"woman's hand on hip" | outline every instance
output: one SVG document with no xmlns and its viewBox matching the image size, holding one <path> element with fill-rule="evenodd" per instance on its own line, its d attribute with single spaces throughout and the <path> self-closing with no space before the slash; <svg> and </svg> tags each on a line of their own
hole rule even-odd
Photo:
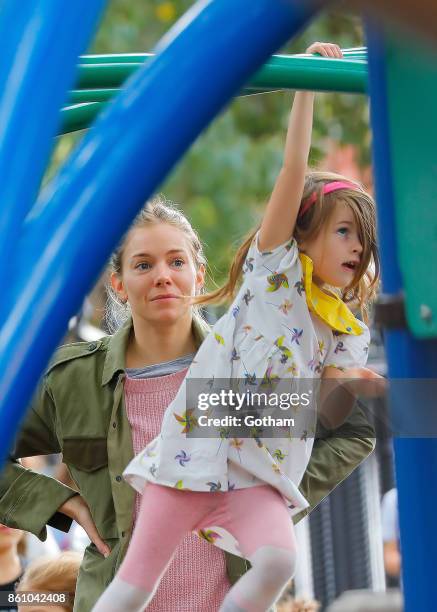
<svg viewBox="0 0 437 612">
<path fill-rule="evenodd" d="M 85 531 L 90 539 L 94 544 L 102 555 L 106 557 L 110 554 L 111 550 L 107 544 L 103 540 L 100 536 L 95 525 L 88 506 L 84 499 L 80 495 L 76 495 L 69 499 L 57 509 L 58 511 L 66 515 L 76 521 Z"/>
</svg>

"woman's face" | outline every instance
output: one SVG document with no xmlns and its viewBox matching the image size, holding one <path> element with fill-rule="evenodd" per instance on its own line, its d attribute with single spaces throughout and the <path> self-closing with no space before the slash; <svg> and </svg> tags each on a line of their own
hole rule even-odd
<svg viewBox="0 0 437 612">
<path fill-rule="evenodd" d="M 196 270 L 191 253 L 189 241 L 185 234 L 177 228 L 165 223 L 159 223 L 133 229 L 128 235 L 123 249 L 121 274 L 113 274 L 111 280 L 114 289 L 123 301 L 128 300 L 134 318 L 141 319 L 152 325 L 171 324 L 190 314 L 190 296 L 194 296 L 204 284 L 204 267 Z"/>
<path fill-rule="evenodd" d="M 20 530 L 10 528 L 0 524 L 0 553 L 14 547 L 15 549 L 22 538 L 24 536 L 24 532 Z"/>
</svg>

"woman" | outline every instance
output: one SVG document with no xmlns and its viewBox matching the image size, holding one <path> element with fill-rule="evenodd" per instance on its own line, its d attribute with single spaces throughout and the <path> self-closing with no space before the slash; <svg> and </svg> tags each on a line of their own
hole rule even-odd
<svg viewBox="0 0 437 612">
<path fill-rule="evenodd" d="M 112 579 L 127 550 L 136 514 L 135 492 L 122 478 L 122 472 L 137 451 L 158 434 L 166 406 L 174 397 L 192 358 L 207 332 L 207 327 L 188 299 L 203 290 L 205 266 L 201 243 L 188 221 L 180 212 L 156 198 L 137 218 L 112 260 L 112 286 L 118 299 L 126 304 L 126 321 L 116 333 L 97 342 L 68 344 L 56 352 L 35 397 L 13 452 L 13 457 L 0 480 L 0 521 L 45 537 L 47 524 L 67 531 L 73 519 L 83 526 L 93 543 L 87 548 L 79 575 L 74 610 L 88 612 Z M 225 553 L 190 535 L 182 542 L 149 608 L 154 610 L 198 612 L 217 609 L 232 583 L 247 570 L 246 561 Z M 344 425 L 346 434 L 337 433 L 337 437 L 316 440 L 311 460 L 301 484 L 301 490 L 313 508 L 374 449 L 373 431 L 361 412 L 355 412 Z M 80 494 L 51 478 L 24 470 L 16 458 L 61 452 Z M 149 376 L 160 378 L 155 389 L 155 399 L 164 396 L 157 411 L 154 403 L 145 404 L 135 397 L 135 376 Z M 201 589 L 194 583 L 201 580 Z"/>
</svg>

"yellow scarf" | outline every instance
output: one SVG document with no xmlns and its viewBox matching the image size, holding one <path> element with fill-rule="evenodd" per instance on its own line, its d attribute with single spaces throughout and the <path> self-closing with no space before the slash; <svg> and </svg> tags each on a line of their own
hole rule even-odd
<svg viewBox="0 0 437 612">
<path fill-rule="evenodd" d="M 332 328 L 342 333 L 353 335 L 361 335 L 363 331 L 354 315 L 346 305 L 336 294 L 332 293 L 328 294 L 320 289 L 312 280 L 313 268 L 313 263 L 310 257 L 302 253 L 299 254 L 303 272 L 303 279 L 307 303 L 310 310 L 315 313 Z"/>
</svg>

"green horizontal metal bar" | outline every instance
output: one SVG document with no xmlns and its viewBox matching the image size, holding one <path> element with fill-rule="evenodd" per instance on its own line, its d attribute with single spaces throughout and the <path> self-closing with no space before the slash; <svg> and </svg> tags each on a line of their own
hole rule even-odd
<svg viewBox="0 0 437 612">
<path fill-rule="evenodd" d="M 349 50 L 344 50 L 345 57 L 341 59 L 323 58 L 311 55 L 275 55 L 258 71 L 239 95 L 252 95 L 285 89 L 305 89 L 317 91 L 333 91 L 351 93 L 365 93 L 367 89 L 367 62 L 360 55 L 349 59 L 346 55 Z M 69 105 L 61 111 L 62 120 L 60 134 L 87 128 L 108 101 L 118 93 L 125 80 L 153 55 L 149 54 L 119 54 L 115 55 L 104 55 L 82 56 L 79 71 L 78 88 L 70 92 Z M 351 54 L 363 51 L 351 49 Z M 122 61 L 114 63 L 115 58 Z"/>
<path fill-rule="evenodd" d="M 121 90 L 117 88 L 113 88 L 111 89 L 82 89 L 74 90 L 70 91 L 69 100 L 69 104 L 73 105 L 74 104 L 89 102 L 104 102 L 108 101 L 114 97 Z"/>
<path fill-rule="evenodd" d="M 141 63 L 155 55 L 151 53 L 122 53 L 120 54 L 89 54 L 80 56 L 79 64 L 102 64 L 107 63 L 111 64 L 126 63 Z M 343 55 L 346 57 L 360 57 L 366 60 L 367 54 L 367 47 L 358 47 L 356 48 L 350 48 L 342 49 Z M 294 54 L 289 57 L 295 57 L 310 56 L 310 54 Z"/>
<path fill-rule="evenodd" d="M 255 88 L 296 89 L 307 89 L 317 91 L 331 91 L 351 93 L 365 93 L 367 89 L 367 66 L 365 62 L 353 60 L 312 57 L 304 57 L 274 56 L 255 74 L 248 85 Z"/>
<path fill-rule="evenodd" d="M 70 91 L 69 101 L 69 105 L 74 105 L 95 102 L 106 102 L 110 100 L 121 91 L 121 89 L 113 88 L 111 89 L 82 89 Z M 246 88 L 238 95 L 243 96 L 247 96 L 268 93 L 280 90 L 273 90 L 269 88 Z"/>
<path fill-rule="evenodd" d="M 344 60 L 345 59 L 353 59 L 367 61 L 367 51 L 355 50 L 342 50 Z M 305 57 L 305 58 L 316 57 L 321 57 L 316 55 L 310 54 L 300 54 L 296 55 L 291 55 L 287 57 L 296 57 L 300 58 Z M 276 56 L 271 56 L 274 57 Z"/>
<path fill-rule="evenodd" d="M 106 104 L 95 102 L 91 103 L 88 103 L 65 107 L 61 111 L 61 123 L 58 135 L 66 134 L 88 128 L 97 116 L 102 110 Z"/>
<path fill-rule="evenodd" d="M 105 63 L 103 64 L 79 64 L 78 69 L 78 79 L 75 89 L 108 88 L 117 88 L 121 86 L 125 80 L 135 72 L 143 63 Z"/>
<path fill-rule="evenodd" d="M 344 48 L 342 49 L 343 55 L 348 55 L 361 54 L 367 57 L 367 47 L 357 47 L 353 48 Z"/>
<path fill-rule="evenodd" d="M 84 55 L 80 56 L 79 61 L 80 64 L 100 64 L 111 63 L 109 64 L 118 63 L 142 63 L 155 55 L 151 53 L 124 53 L 122 54 L 104 54 Z"/>
<path fill-rule="evenodd" d="M 281 56 L 277 55 L 272 57 L 254 76 L 246 86 L 250 88 L 261 89 L 309 89 L 319 91 L 333 91 L 349 93 L 365 93 L 367 89 L 367 66 L 365 61 L 357 60 L 322 58 L 313 56 L 303 57 Z M 139 63 L 125 63 L 107 64 L 80 64 L 78 68 L 79 75 L 76 89 L 98 89 L 117 88 L 143 64 Z"/>
<path fill-rule="evenodd" d="M 367 60 L 367 52 L 359 52 L 361 51 L 355 52 L 350 52 L 344 51 L 343 53 L 343 57 L 349 59 L 353 58 L 358 59 Z"/>
</svg>

